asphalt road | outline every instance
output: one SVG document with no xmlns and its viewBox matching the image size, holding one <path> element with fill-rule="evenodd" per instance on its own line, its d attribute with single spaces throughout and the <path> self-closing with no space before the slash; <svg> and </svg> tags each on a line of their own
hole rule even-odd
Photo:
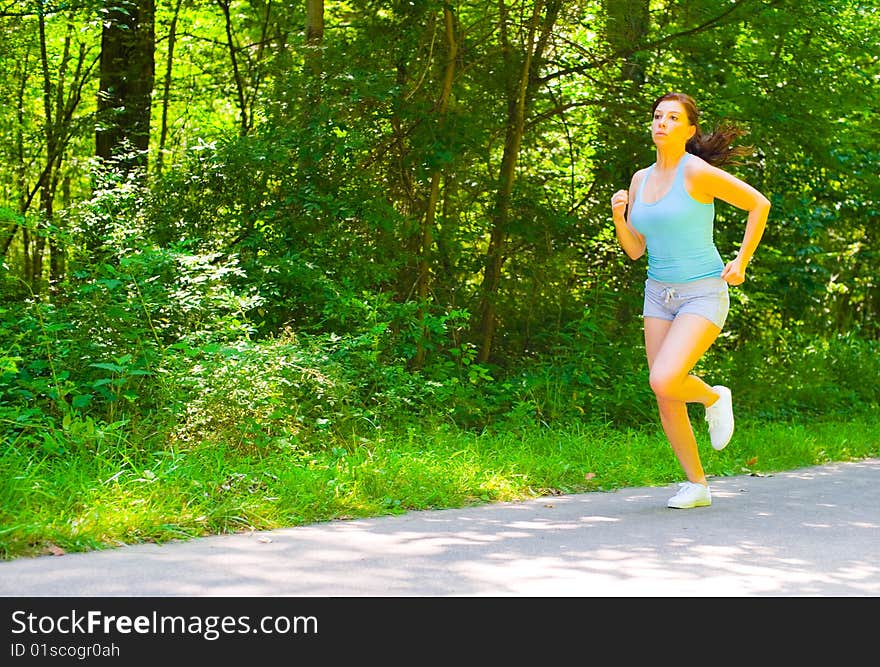
<svg viewBox="0 0 880 667">
<path fill-rule="evenodd" d="M 826 465 L 765 476 L 748 475 L 711 479 L 712 507 L 672 511 L 665 502 L 675 491 L 674 485 L 540 498 L 524 502 L 491 504 L 452 510 L 418 511 L 398 516 L 334 522 L 262 532 L 211 537 L 159 545 L 145 544 L 89 553 L 0 561 L 0 596 L 202 597 L 275 596 L 367 597 L 450 596 L 877 596 L 880 592 L 880 459 Z"/>
</svg>

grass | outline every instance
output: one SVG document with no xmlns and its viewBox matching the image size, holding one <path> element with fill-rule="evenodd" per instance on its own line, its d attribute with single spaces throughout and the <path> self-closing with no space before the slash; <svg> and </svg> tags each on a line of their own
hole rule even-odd
<svg viewBox="0 0 880 667">
<path fill-rule="evenodd" d="M 409 428 L 398 432 L 331 440 L 319 451 L 308 451 L 291 438 L 277 438 L 261 448 L 204 443 L 183 448 L 170 446 L 158 435 L 133 443 L 121 427 L 80 429 L 76 445 L 49 451 L 28 446 L 9 446 L 0 457 L 0 557 L 6 559 L 43 554 L 93 550 L 140 542 L 162 542 L 220 533 L 269 529 L 334 520 L 394 514 L 412 510 L 448 508 L 486 502 L 511 501 L 562 493 L 598 492 L 625 487 L 666 485 L 681 479 L 681 472 L 659 428 L 621 429 L 609 425 L 575 424 L 562 427 L 531 427 L 502 432 L 477 434 L 448 428 Z M 869 414 L 838 420 L 791 422 L 738 422 L 735 439 L 724 452 L 713 452 L 704 434 L 698 434 L 704 466 L 709 477 L 770 473 L 830 462 L 869 458 L 880 454 L 880 419 Z"/>
</svg>

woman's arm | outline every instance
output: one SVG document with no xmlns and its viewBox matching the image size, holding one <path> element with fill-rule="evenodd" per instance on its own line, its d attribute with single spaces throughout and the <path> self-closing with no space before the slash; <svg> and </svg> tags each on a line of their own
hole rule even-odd
<svg viewBox="0 0 880 667">
<path fill-rule="evenodd" d="M 751 260 L 763 234 L 771 205 L 769 200 L 754 187 L 730 174 L 701 160 L 691 160 L 698 165 L 688 176 L 689 190 L 697 200 L 718 198 L 740 209 L 748 211 L 748 218 L 742 243 L 736 258 L 727 264 L 722 274 L 722 278 L 732 285 L 738 285 L 744 281 L 746 268 Z"/>
<path fill-rule="evenodd" d="M 637 260 L 644 254 L 646 247 L 646 242 L 643 236 L 636 231 L 629 223 L 626 215 L 627 207 L 631 210 L 638 187 L 638 171 L 632 178 L 629 190 L 618 190 L 612 197 L 612 216 L 618 241 L 625 252 L 633 260 Z"/>
</svg>

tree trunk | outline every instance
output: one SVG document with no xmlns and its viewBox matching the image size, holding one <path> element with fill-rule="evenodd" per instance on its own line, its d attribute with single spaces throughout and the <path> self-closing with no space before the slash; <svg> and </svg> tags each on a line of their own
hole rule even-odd
<svg viewBox="0 0 880 667">
<path fill-rule="evenodd" d="M 561 6 L 561 0 L 553 0 L 548 3 L 541 35 L 536 39 L 544 3 L 540 0 L 536 0 L 528 26 L 528 39 L 524 50 L 521 67 L 514 85 L 509 89 L 507 129 L 494 207 L 491 216 L 491 229 L 481 289 L 480 318 L 477 333 L 480 343 L 477 360 L 484 364 L 490 357 L 496 329 L 496 299 L 501 280 L 503 264 L 506 258 L 511 196 L 515 180 L 516 168 L 522 141 L 527 112 L 534 90 L 533 68 L 540 59 Z M 501 22 L 502 45 L 505 53 L 509 53 L 509 46 L 506 42 L 506 12 L 502 11 Z"/>
<path fill-rule="evenodd" d="M 53 204 L 53 194 L 47 177 L 47 182 L 42 186 L 40 199 L 41 219 L 37 225 L 37 232 L 34 239 L 31 261 L 31 273 L 29 281 L 33 295 L 38 299 L 43 293 L 43 271 L 45 250 L 48 230 L 48 226 L 54 217 Z"/>
<path fill-rule="evenodd" d="M 306 0 L 306 28 L 305 33 L 307 49 L 306 54 L 306 66 L 313 78 L 320 78 L 322 71 L 321 49 L 323 44 L 324 30 L 324 0 Z"/>
<path fill-rule="evenodd" d="M 229 0 L 216 0 L 224 15 L 226 36 L 230 59 L 233 71 L 233 80 L 236 88 L 236 92 L 240 115 L 240 134 L 243 136 L 248 134 L 250 126 L 250 122 L 245 95 L 244 83 L 238 63 L 237 53 L 232 32 L 232 25 Z"/>
<path fill-rule="evenodd" d="M 647 33 L 650 19 L 649 6 L 649 0 L 604 0 L 604 6 L 607 18 L 607 26 L 606 31 L 608 40 L 615 53 L 625 58 L 622 68 L 622 77 L 626 80 L 630 81 L 639 86 L 645 82 L 645 53 L 635 51 L 644 37 Z"/>
<path fill-rule="evenodd" d="M 49 288 L 50 294 L 54 301 L 60 294 L 60 289 L 66 270 L 66 257 L 65 248 L 59 243 L 56 234 L 49 237 L 50 265 Z M 62 185 L 62 207 L 65 208 L 70 205 L 71 193 L 71 180 L 69 175 L 64 177 Z"/>
<path fill-rule="evenodd" d="M 426 352 L 424 342 L 425 331 L 424 322 L 427 306 L 427 300 L 430 284 L 430 268 L 429 259 L 433 244 L 433 229 L 435 224 L 436 210 L 439 197 L 442 169 L 436 168 L 432 174 L 427 207 L 421 226 L 421 243 L 417 279 L 417 291 L 419 304 L 418 319 L 421 336 L 417 344 L 417 350 L 413 363 L 419 369 L 424 363 Z M 454 28 L 454 16 L 452 10 L 447 6 L 443 9 L 448 50 L 438 109 L 442 127 L 451 94 L 457 55 L 457 43 Z"/>
<path fill-rule="evenodd" d="M 98 98 L 99 127 L 96 133 L 96 156 L 117 162 L 127 171 L 134 168 L 146 168 L 150 134 L 151 98 L 154 80 L 154 0 L 118 0 L 107 5 L 102 35 L 100 65 L 100 88 Z"/>
<path fill-rule="evenodd" d="M 156 156 L 156 167 L 157 173 L 161 174 L 164 162 L 164 154 L 168 131 L 168 112 L 170 101 L 170 92 L 173 64 L 174 52 L 176 44 L 177 30 L 177 24 L 183 0 L 176 0 L 174 11 L 169 29 L 168 42 L 168 51 L 163 86 L 161 124 L 159 144 Z"/>
<path fill-rule="evenodd" d="M 303 72 L 306 83 L 302 121 L 304 131 L 311 132 L 310 128 L 322 99 L 323 60 L 322 55 L 324 32 L 324 0 L 306 0 L 305 51 Z M 300 154 L 299 165 L 300 170 L 306 178 L 311 175 L 314 166 L 313 161 L 304 154 Z"/>
<path fill-rule="evenodd" d="M 38 184 L 42 217 L 37 223 L 37 232 L 33 246 L 32 254 L 27 263 L 26 279 L 35 298 L 39 298 L 42 290 L 43 256 L 45 244 L 45 236 L 41 232 L 53 218 L 51 176 L 54 158 L 57 154 L 57 134 L 53 124 L 53 118 L 57 117 L 52 104 L 52 88 L 49 67 L 44 14 L 41 7 L 38 19 L 40 46 L 41 67 L 43 82 L 43 103 L 46 122 L 44 126 L 48 167 L 42 171 Z M 62 62 L 66 61 L 66 52 Z"/>
<path fill-rule="evenodd" d="M 25 90 L 27 85 L 30 48 L 25 53 L 21 66 L 19 84 L 16 91 L 16 113 L 15 146 L 16 163 L 15 168 L 15 179 L 18 190 L 18 212 L 23 213 L 28 200 L 27 173 L 27 165 L 25 151 L 24 129 L 25 125 Z M 19 221 L 12 223 L 8 229 L 4 230 L 2 240 L 0 240 L 0 257 L 6 257 L 10 246 L 19 228 Z"/>
</svg>

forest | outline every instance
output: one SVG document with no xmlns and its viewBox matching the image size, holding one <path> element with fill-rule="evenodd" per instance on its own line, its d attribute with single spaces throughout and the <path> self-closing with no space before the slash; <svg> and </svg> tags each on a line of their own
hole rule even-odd
<svg viewBox="0 0 880 667">
<path fill-rule="evenodd" d="M 156 467 L 131 461 L 212 447 L 258 458 L 280 450 L 304 455 L 369 449 L 389 433 L 419 439 L 437 428 L 472 434 L 593 426 L 609 430 L 656 425 L 656 406 L 648 383 L 640 318 L 646 261 L 630 261 L 616 242 L 609 198 L 655 158 L 650 135 L 651 103 L 666 91 L 685 91 L 698 101 L 704 131 L 730 122 L 745 129 L 750 156 L 732 171 L 771 199 L 772 213 L 744 284 L 731 289 L 731 316 L 699 372 L 730 383 L 743 419 L 801 424 L 871 412 L 880 404 L 880 254 L 880 4 L 853 0 L 370 0 L 283 2 L 268 0 L 0 0 L 0 250 L 0 430 L 7 540 L 38 542 L 23 512 L 11 471 L 52 466 L 116 448 L 127 452 L 117 470 L 139 480 Z M 715 239 L 725 262 L 735 254 L 745 229 L 745 213 L 721 202 L 716 207 Z"/>
</svg>

